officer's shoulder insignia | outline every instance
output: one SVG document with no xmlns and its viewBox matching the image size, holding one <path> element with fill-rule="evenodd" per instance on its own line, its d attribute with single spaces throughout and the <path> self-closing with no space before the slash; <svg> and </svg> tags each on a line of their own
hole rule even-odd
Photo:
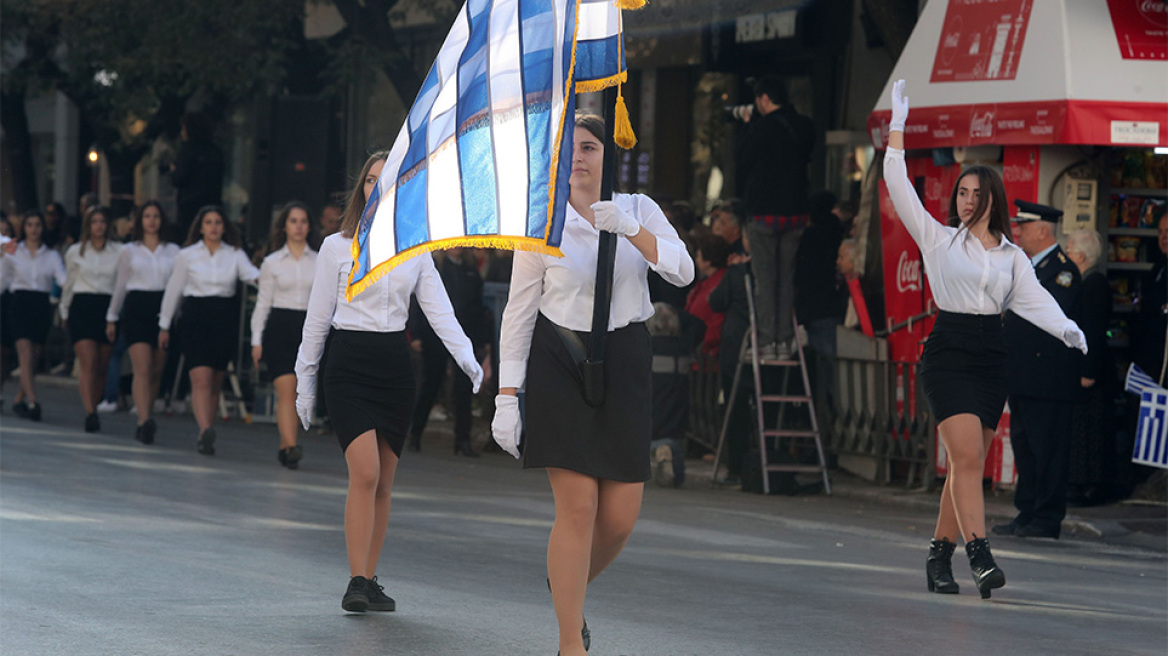
<svg viewBox="0 0 1168 656">
<path fill-rule="evenodd" d="M 1051 261 L 1045 258 L 1039 263 L 1037 268 L 1044 268 Z"/>
<path fill-rule="evenodd" d="M 1069 271 L 1062 271 L 1057 275 L 1056 279 L 1056 283 L 1061 286 L 1065 287 L 1069 287 L 1073 281 L 1073 274 Z"/>
<path fill-rule="evenodd" d="M 1066 263 L 1066 259 L 1063 253 L 1058 253 L 1058 258 L 1061 264 L 1062 263 Z"/>
</svg>

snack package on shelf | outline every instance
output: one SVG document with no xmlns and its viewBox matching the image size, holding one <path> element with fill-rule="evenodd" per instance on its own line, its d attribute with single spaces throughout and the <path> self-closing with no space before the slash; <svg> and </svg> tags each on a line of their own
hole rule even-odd
<svg viewBox="0 0 1168 656">
<path fill-rule="evenodd" d="M 1150 151 L 1146 151 L 1145 173 L 1146 179 L 1146 186 L 1151 189 L 1163 190 L 1168 188 L 1168 155 L 1157 155 Z"/>
<path fill-rule="evenodd" d="M 1140 149 L 1130 149 L 1125 154 L 1123 165 L 1123 186 L 1130 188 L 1140 188 L 1145 186 L 1146 182 L 1146 165 L 1145 151 Z"/>
<path fill-rule="evenodd" d="M 1126 276 L 1117 276 L 1109 280 L 1113 296 L 1113 303 L 1116 305 L 1130 305 L 1132 299 L 1130 282 Z"/>
<path fill-rule="evenodd" d="M 1116 256 L 1114 261 L 1122 263 L 1133 263 L 1138 261 L 1138 254 L 1140 241 L 1139 237 L 1122 236 L 1115 238 Z"/>
<path fill-rule="evenodd" d="M 1112 228 L 1120 227 L 1119 218 L 1122 201 L 1122 197 L 1116 195 L 1112 195 L 1109 205 L 1109 212 L 1108 225 Z"/>
<path fill-rule="evenodd" d="M 1145 200 L 1139 215 L 1140 219 L 1138 228 L 1152 228 L 1157 227 L 1158 219 L 1164 214 L 1166 205 L 1168 201 L 1152 198 Z"/>
<path fill-rule="evenodd" d="M 1142 205 L 1143 199 L 1136 196 L 1128 196 L 1123 198 L 1120 214 L 1119 227 L 1130 228 L 1134 228 L 1139 226 L 1140 216 L 1140 210 Z"/>
</svg>

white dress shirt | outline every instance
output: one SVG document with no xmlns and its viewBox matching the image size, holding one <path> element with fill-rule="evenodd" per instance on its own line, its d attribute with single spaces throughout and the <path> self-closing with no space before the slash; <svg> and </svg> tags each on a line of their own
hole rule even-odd
<svg viewBox="0 0 1168 656">
<path fill-rule="evenodd" d="M 1037 279 L 1030 259 L 1023 250 L 1003 236 L 999 245 L 987 250 L 976 236 L 965 230 L 943 225 L 926 212 L 909 180 L 902 150 L 889 147 L 884 158 L 884 176 L 889 194 L 904 225 L 921 250 L 925 269 L 937 307 L 947 312 L 984 315 L 1000 314 L 1010 310 L 1071 347 L 1069 335 L 1078 332 L 1078 325 L 1066 317 L 1057 302 Z"/>
<path fill-rule="evenodd" d="M 268 317 L 272 308 L 296 310 L 307 310 L 314 277 L 317 253 L 306 246 L 300 257 L 295 258 L 286 244 L 283 248 L 267 256 L 261 264 L 257 299 L 251 321 L 251 346 L 260 346 Z"/>
<path fill-rule="evenodd" d="M 118 322 L 127 292 L 132 291 L 160 292 L 165 290 L 173 269 L 175 260 L 180 250 L 179 245 L 168 242 L 160 242 L 153 251 L 141 242 L 133 242 L 123 247 L 118 262 L 117 278 L 106 318 L 108 322 Z"/>
<path fill-rule="evenodd" d="M 402 262 L 349 302 L 344 299 L 352 264 L 351 247 L 352 239 L 337 233 L 325 239 L 319 253 L 296 365 L 298 397 L 315 397 L 315 379 L 323 346 L 330 327 L 342 330 L 373 332 L 395 332 L 405 330 L 408 319 L 411 293 L 415 295 L 428 321 L 454 359 L 465 372 L 476 364 L 473 347 L 455 317 L 450 301 L 431 256 L 424 254 Z"/>
<path fill-rule="evenodd" d="M 246 253 L 222 242 L 213 255 L 202 240 L 181 250 L 175 258 L 172 273 L 166 286 L 159 317 L 159 325 L 162 330 L 169 330 L 181 297 L 231 297 L 235 295 L 236 281 L 249 282 L 258 279 L 259 271 L 247 258 Z"/>
<path fill-rule="evenodd" d="M 500 352 L 500 387 L 523 388 L 533 331 L 538 314 L 542 313 L 553 323 L 577 331 L 591 332 L 595 289 L 595 278 L 600 233 L 569 204 L 561 244 L 563 258 L 524 251 L 515 252 L 508 302 L 502 318 Z M 655 202 L 645 195 L 614 194 L 613 202 L 656 237 L 658 261 L 652 265 L 627 238 L 618 237 L 608 330 L 612 331 L 653 317 L 646 272 L 651 268 L 667 281 L 679 287 L 687 286 L 694 278 L 694 263 L 681 239 Z"/>
<path fill-rule="evenodd" d="M 66 272 L 63 260 L 58 252 L 42 244 L 35 255 L 28 250 L 27 242 L 22 241 L 13 254 L 3 256 L 11 259 L 9 271 L 11 278 L 8 288 L 11 291 L 31 291 L 51 293 L 54 280 L 63 287 L 66 281 Z"/>
<path fill-rule="evenodd" d="M 92 243 L 87 244 L 83 255 L 80 243 L 75 243 L 68 248 L 64 258 L 66 270 L 66 281 L 62 286 L 62 292 L 59 310 L 62 319 L 67 319 L 73 296 L 77 294 L 112 294 L 114 286 L 122 244 L 107 241 L 101 250 L 96 249 Z"/>
</svg>

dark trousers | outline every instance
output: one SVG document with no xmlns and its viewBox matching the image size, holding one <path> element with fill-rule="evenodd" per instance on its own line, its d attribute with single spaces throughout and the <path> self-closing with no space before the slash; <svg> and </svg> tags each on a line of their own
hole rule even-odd
<svg viewBox="0 0 1168 656">
<path fill-rule="evenodd" d="M 1018 477 L 1015 495 L 1015 505 L 1022 523 L 1057 531 L 1066 513 L 1066 494 L 1070 445 L 1070 425 L 1074 404 L 1070 402 L 1026 397 L 1011 396 L 1009 400 L 1011 415 L 1010 419 L 1011 441 Z"/>
<path fill-rule="evenodd" d="M 750 378 L 751 372 L 744 368 L 743 374 L 734 404 L 724 410 L 730 414 L 726 437 L 726 461 L 729 476 L 737 477 L 741 475 L 743 464 L 750 449 L 753 435 L 750 397 L 753 392 L 753 384 Z M 729 402 L 733 385 L 734 367 L 722 369 L 723 398 Z"/>
<path fill-rule="evenodd" d="M 443 387 L 447 366 L 450 358 L 443 345 L 427 345 L 422 348 L 422 383 L 418 396 L 410 431 L 411 436 L 419 438 L 424 431 L 432 408 Z M 454 416 L 455 444 L 469 443 L 471 423 L 472 381 L 459 367 L 455 366 L 452 382 L 451 396 L 452 412 Z"/>
</svg>

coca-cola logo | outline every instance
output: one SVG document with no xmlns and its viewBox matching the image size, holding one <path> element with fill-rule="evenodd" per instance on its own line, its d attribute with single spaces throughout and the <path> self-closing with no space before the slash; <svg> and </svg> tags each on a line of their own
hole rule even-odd
<svg viewBox="0 0 1168 656">
<path fill-rule="evenodd" d="M 1137 0 L 1137 7 L 1139 12 L 1144 19 L 1160 27 L 1168 27 L 1168 3 L 1163 0 Z"/>
<path fill-rule="evenodd" d="M 897 278 L 896 282 L 898 292 L 913 291 L 921 291 L 920 268 L 921 262 L 915 258 L 910 259 L 907 251 L 902 251 L 897 268 Z"/>
<path fill-rule="evenodd" d="M 971 118 L 970 129 L 970 136 L 974 138 L 991 138 L 993 135 L 993 122 L 994 114 L 988 111 L 980 116 L 975 111 Z"/>
</svg>

